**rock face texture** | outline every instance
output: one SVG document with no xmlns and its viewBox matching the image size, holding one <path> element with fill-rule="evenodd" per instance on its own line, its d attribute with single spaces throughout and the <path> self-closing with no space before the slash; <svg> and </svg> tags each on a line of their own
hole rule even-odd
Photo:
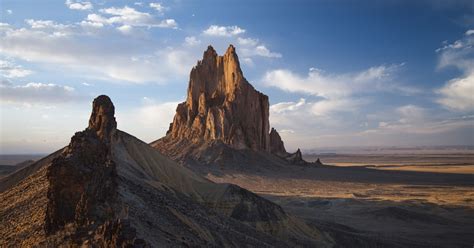
<svg viewBox="0 0 474 248">
<path fill-rule="evenodd" d="M 115 113 L 115 109 L 113 104 L 109 97 L 104 95 L 99 95 L 93 102 L 93 107 L 91 115 L 89 121 L 89 125 L 87 129 L 95 132 L 97 136 L 101 139 L 108 139 L 116 129 L 117 125 L 114 115 Z"/>
<path fill-rule="evenodd" d="M 106 246 L 118 246 L 133 245 L 136 240 L 139 244 L 143 241 L 136 238 L 134 228 L 130 227 L 128 222 L 118 218 L 121 209 L 118 197 L 117 174 L 116 165 L 112 157 L 110 142 L 115 134 L 117 126 L 114 115 L 114 106 L 108 96 L 102 95 L 93 100 L 93 106 L 88 128 L 82 132 L 78 132 L 71 138 L 71 142 L 58 157 L 54 158 L 47 170 L 47 178 L 49 185 L 47 196 L 48 200 L 44 227 L 47 235 L 52 235 L 61 230 L 68 224 L 72 224 L 77 229 L 95 230 L 95 236 L 94 243 Z"/>
<path fill-rule="evenodd" d="M 178 105 L 176 114 L 167 135 L 174 139 L 186 139 L 196 144 L 214 140 L 219 140 L 236 149 L 246 149 L 269 151 L 269 104 L 268 97 L 254 89 L 244 77 L 240 67 L 239 60 L 234 48 L 231 44 L 223 56 L 219 56 L 210 45 L 204 53 L 203 58 L 191 71 L 186 101 Z"/>
<path fill-rule="evenodd" d="M 286 158 L 290 163 L 295 164 L 306 164 L 307 162 L 303 159 L 302 154 L 300 149 L 296 149 L 298 150 L 296 152 L 292 154 L 288 154 L 286 157 Z"/>
<path fill-rule="evenodd" d="M 286 156 L 287 154 L 284 144 L 278 132 L 273 128 L 272 127 L 270 134 L 270 152 L 276 155 L 282 156 Z"/>
</svg>

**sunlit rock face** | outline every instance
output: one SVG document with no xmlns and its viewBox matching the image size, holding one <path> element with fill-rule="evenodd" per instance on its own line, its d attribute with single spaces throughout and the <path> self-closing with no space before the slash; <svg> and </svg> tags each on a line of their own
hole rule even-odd
<svg viewBox="0 0 474 248">
<path fill-rule="evenodd" d="M 269 102 L 267 96 L 257 91 L 245 78 L 241 70 L 239 60 L 234 48 L 231 44 L 223 56 L 219 56 L 211 46 L 205 51 L 203 57 L 191 71 L 186 101 L 178 105 L 175 117 L 166 135 L 173 139 L 186 139 L 196 144 L 208 141 L 219 140 L 233 148 L 269 151 Z"/>
</svg>

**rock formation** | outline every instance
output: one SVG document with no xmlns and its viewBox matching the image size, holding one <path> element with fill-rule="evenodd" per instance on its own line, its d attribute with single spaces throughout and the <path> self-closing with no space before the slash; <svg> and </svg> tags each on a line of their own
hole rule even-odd
<svg viewBox="0 0 474 248">
<path fill-rule="evenodd" d="M 186 101 L 178 105 L 174 119 L 167 134 L 173 139 L 186 139 L 196 143 L 218 140 L 236 149 L 269 150 L 269 106 L 268 97 L 254 89 L 245 78 L 240 68 L 239 60 L 234 48 L 231 44 L 223 56 L 219 56 L 210 45 L 204 53 L 203 58 L 191 71 Z"/>
<path fill-rule="evenodd" d="M 83 131 L 76 133 L 66 147 L 0 180 L 0 238 L 0 247 L 190 247 L 293 247 L 330 246 L 334 243 L 316 229 L 289 215 L 278 205 L 247 190 L 233 184 L 216 184 L 179 165 L 142 141 L 116 128 L 113 104 L 107 96 L 100 96 L 94 100 L 89 126 Z"/>
<path fill-rule="evenodd" d="M 115 113 L 115 109 L 113 104 L 109 97 L 104 95 L 101 95 L 94 99 L 92 112 L 90 117 L 89 122 L 88 130 L 94 131 L 99 138 L 104 139 L 108 139 L 111 135 L 116 129 L 117 125 L 114 115 Z"/>
<path fill-rule="evenodd" d="M 276 155 L 282 156 L 286 156 L 287 154 L 287 152 L 284 146 L 284 144 L 278 132 L 273 128 L 272 127 L 270 134 L 270 152 Z"/>
<path fill-rule="evenodd" d="M 88 128 L 81 132 L 77 132 L 71 139 L 70 143 L 59 156 L 54 159 L 47 170 L 47 176 L 49 187 L 47 195 L 48 199 L 45 220 L 45 233 L 51 235 L 62 229 L 68 224 L 72 224 L 77 229 L 96 230 L 94 243 L 102 244 L 104 246 L 118 246 L 133 245 L 136 240 L 139 244 L 144 242 L 135 236 L 135 229 L 130 226 L 128 222 L 117 218 L 121 210 L 118 197 L 116 165 L 112 158 L 110 143 L 117 126 L 114 115 L 114 108 L 113 104 L 108 96 L 102 95 L 94 99 Z"/>
<path fill-rule="evenodd" d="M 230 45 L 223 56 L 219 56 L 210 45 L 204 53 L 203 57 L 191 71 L 186 101 L 178 105 L 175 116 L 165 137 L 150 144 L 177 161 L 196 161 L 207 163 L 215 163 L 238 164 L 247 163 L 242 160 L 236 161 L 237 158 L 250 157 L 249 153 L 271 153 L 284 160 L 291 154 L 287 153 L 282 140 L 275 128 L 269 134 L 269 101 L 267 96 L 256 90 L 244 77 L 240 65 L 234 46 Z M 268 160 L 267 155 L 259 156 L 264 160 Z M 268 164 L 275 161 L 261 161 Z M 305 164 L 298 160 L 295 164 Z M 202 158 L 209 158 L 204 162 Z"/>
<path fill-rule="evenodd" d="M 299 148 L 298 148 L 296 152 L 292 154 L 288 154 L 286 157 L 287 160 L 292 164 L 306 164 L 308 163 L 304 160 L 303 159 L 302 154 Z"/>
</svg>

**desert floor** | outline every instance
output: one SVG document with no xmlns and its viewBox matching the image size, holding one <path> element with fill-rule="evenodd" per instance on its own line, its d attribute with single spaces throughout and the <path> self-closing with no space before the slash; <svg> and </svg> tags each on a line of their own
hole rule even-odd
<svg viewBox="0 0 474 248">
<path fill-rule="evenodd" d="M 472 247 L 474 243 L 474 156 L 470 154 L 391 154 L 359 155 L 318 155 L 326 165 L 317 167 L 296 167 L 288 169 L 251 173 L 232 171 L 216 174 L 208 174 L 207 178 L 216 182 L 237 184 L 269 199 L 281 205 L 289 212 L 304 219 L 313 224 L 335 233 L 346 233 L 352 235 L 385 241 L 396 246 L 425 247 Z M 317 157 L 306 157 L 309 161 Z"/>
</svg>

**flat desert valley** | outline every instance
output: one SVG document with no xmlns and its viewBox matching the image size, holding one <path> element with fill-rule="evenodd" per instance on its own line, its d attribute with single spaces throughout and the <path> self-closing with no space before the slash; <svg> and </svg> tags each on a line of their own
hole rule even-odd
<svg viewBox="0 0 474 248">
<path fill-rule="evenodd" d="M 402 246 L 439 247 L 468 247 L 474 243 L 474 152 L 467 150 L 437 150 L 413 151 L 405 150 L 396 152 L 392 151 L 348 154 L 317 154 L 304 156 L 309 161 L 314 161 L 319 157 L 325 165 L 316 167 L 297 167 L 275 171 L 263 170 L 257 172 L 231 171 L 209 173 L 206 178 L 219 183 L 233 183 L 257 193 L 283 206 L 285 210 L 321 228 L 331 231 L 342 240 L 346 239 L 352 242 L 359 239 L 362 243 L 365 236 L 375 246 Z M 366 242 L 359 244 L 366 247 Z"/>
</svg>

